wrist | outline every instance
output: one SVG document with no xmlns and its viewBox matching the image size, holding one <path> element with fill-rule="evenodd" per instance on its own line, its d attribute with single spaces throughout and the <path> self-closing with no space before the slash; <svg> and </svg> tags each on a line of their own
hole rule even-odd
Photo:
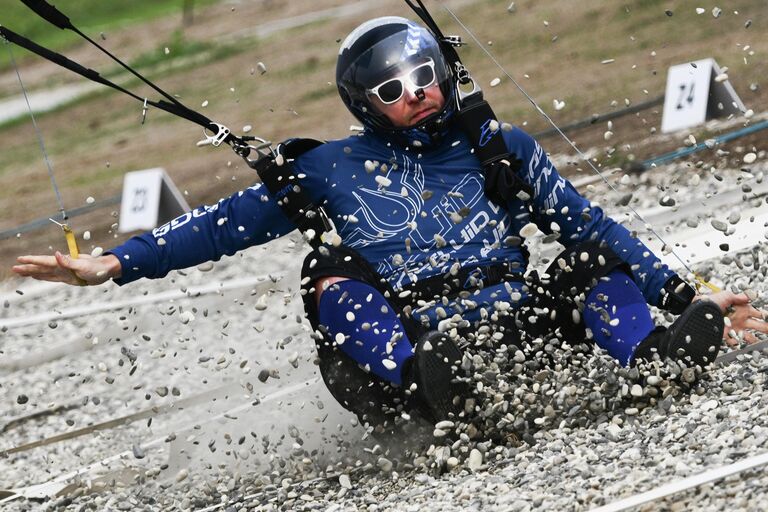
<svg viewBox="0 0 768 512">
<path fill-rule="evenodd" d="M 101 256 L 103 262 L 107 268 L 106 269 L 107 274 L 110 279 L 117 278 L 121 277 L 122 273 L 122 267 L 119 258 L 113 254 L 109 254 Z"/>
<path fill-rule="evenodd" d="M 696 292 L 694 288 L 689 285 L 678 276 L 674 275 L 667 280 L 662 289 L 659 303 L 659 307 L 672 313 L 679 315 L 691 304 L 696 297 Z"/>
</svg>

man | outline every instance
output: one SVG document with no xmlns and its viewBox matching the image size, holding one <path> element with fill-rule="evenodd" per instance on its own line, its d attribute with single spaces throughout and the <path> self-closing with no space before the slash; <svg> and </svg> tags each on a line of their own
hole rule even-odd
<svg viewBox="0 0 768 512">
<path fill-rule="evenodd" d="M 713 362 L 724 334 L 723 311 L 731 310 L 729 330 L 768 332 L 768 327 L 746 296 L 723 292 L 695 301 L 695 292 L 633 236 L 582 197 L 557 172 L 538 143 L 518 128 L 502 130 L 510 158 L 482 168 L 468 137 L 456 123 L 457 83 L 433 34 L 404 18 L 384 17 L 363 23 L 343 41 L 337 62 L 337 85 L 344 104 L 366 126 L 363 134 L 325 143 L 287 161 L 314 204 L 322 207 L 336 228 L 305 259 L 302 276 L 305 309 L 316 334 L 322 376 L 337 400 L 367 422 L 383 424 L 414 409 L 433 422 L 460 414 L 465 386 L 458 372 L 463 353 L 449 332 L 466 332 L 491 323 L 500 343 L 522 345 L 536 337 L 553 335 L 576 344 L 587 338 L 587 328 L 597 344 L 626 365 L 656 357 L 680 359 L 692 366 Z M 259 184 L 210 206 L 200 208 L 95 258 L 71 259 L 64 255 L 20 257 L 14 271 L 27 277 L 76 284 L 75 276 L 94 286 L 112 278 L 121 285 L 143 277 L 153 278 L 280 237 L 296 229 L 273 195 Z M 566 248 L 544 275 L 526 274 L 528 256 L 521 242 L 534 226 L 557 237 Z M 669 329 L 654 327 L 647 304 L 664 308 L 681 315 Z M 320 234 L 304 232 L 309 239 Z"/>
</svg>

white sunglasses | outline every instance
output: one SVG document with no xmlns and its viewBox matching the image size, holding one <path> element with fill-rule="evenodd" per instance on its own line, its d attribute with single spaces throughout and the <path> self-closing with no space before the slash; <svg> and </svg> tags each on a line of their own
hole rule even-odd
<svg viewBox="0 0 768 512">
<path fill-rule="evenodd" d="M 371 95 L 375 95 L 383 104 L 388 105 L 392 104 L 400 100 L 404 94 L 406 86 L 404 81 L 408 81 L 415 89 L 422 89 L 431 86 L 436 80 L 435 66 L 434 61 L 430 60 L 417 66 L 397 77 L 391 78 L 372 88 L 365 91 Z"/>
</svg>

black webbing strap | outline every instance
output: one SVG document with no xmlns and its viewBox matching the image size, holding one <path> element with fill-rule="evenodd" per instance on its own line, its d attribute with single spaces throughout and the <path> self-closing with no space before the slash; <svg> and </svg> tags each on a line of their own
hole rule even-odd
<svg viewBox="0 0 768 512">
<path fill-rule="evenodd" d="M 478 91 L 464 98 L 461 103 L 461 108 L 456 114 L 458 122 L 470 139 L 476 155 L 484 168 L 494 162 L 509 158 L 510 154 L 502 135 L 500 124 L 488 102 L 484 100 L 482 91 Z"/>
<path fill-rule="evenodd" d="M 323 144 L 324 142 L 312 139 L 304 139 L 298 138 L 288 140 L 278 145 L 274 151 L 274 155 L 267 156 L 254 162 L 252 166 L 257 172 L 262 182 L 276 200 L 278 204 L 286 215 L 305 236 L 310 244 L 315 248 L 322 244 L 321 235 L 331 230 L 331 226 L 323 208 L 315 204 L 303 189 L 296 174 L 292 163 L 294 159 L 302 154 Z"/>
<path fill-rule="evenodd" d="M 88 79 L 119 91 L 141 102 L 195 123 L 216 134 L 217 145 L 223 142 L 231 145 L 239 153 L 248 147 L 247 138 L 232 134 L 228 129 L 214 122 L 204 115 L 187 107 L 107 52 L 111 56 L 131 72 L 158 91 L 170 101 L 162 99 L 155 101 L 143 98 L 103 77 L 96 71 L 71 60 L 60 54 L 39 45 L 5 27 L 0 26 L 0 35 L 9 42 L 15 44 L 73 72 Z"/>
<path fill-rule="evenodd" d="M 403 286 L 401 291 L 411 291 L 410 299 L 421 299 L 427 301 L 440 297 L 454 298 L 464 291 L 470 292 L 476 289 L 495 285 L 504 282 L 514 281 L 523 282 L 524 278 L 520 268 L 508 263 L 497 263 L 491 265 L 466 267 L 459 269 L 455 275 L 449 274 L 439 275 L 416 281 Z"/>
<path fill-rule="evenodd" d="M 143 102 L 145 99 L 103 77 L 96 71 L 81 65 L 60 54 L 38 45 L 32 41 L 12 31 L 6 27 L 0 26 L 0 34 L 7 40 L 88 79 L 112 88 Z M 214 124 L 209 118 L 184 106 L 177 102 L 171 103 L 164 100 L 155 101 L 147 100 L 147 104 L 183 118 L 202 126 L 207 129 Z"/>
<path fill-rule="evenodd" d="M 412 0 L 405 0 L 406 4 L 418 15 L 425 24 L 429 30 L 433 33 L 439 44 L 442 52 L 452 66 L 457 66 L 461 64 L 458 54 L 453 46 L 443 34 L 435 21 L 421 0 L 416 0 L 416 3 Z"/>
</svg>

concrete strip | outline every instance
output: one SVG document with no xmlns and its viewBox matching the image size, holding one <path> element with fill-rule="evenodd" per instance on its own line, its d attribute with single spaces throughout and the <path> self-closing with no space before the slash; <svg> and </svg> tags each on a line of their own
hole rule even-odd
<svg viewBox="0 0 768 512">
<path fill-rule="evenodd" d="M 650 502 L 659 500 L 667 496 L 692 489 L 707 483 L 722 479 L 728 476 L 752 469 L 768 463 L 768 452 L 750 457 L 729 465 L 715 468 L 682 480 L 658 487 L 658 488 L 593 509 L 591 512 L 618 512 Z"/>
</svg>

